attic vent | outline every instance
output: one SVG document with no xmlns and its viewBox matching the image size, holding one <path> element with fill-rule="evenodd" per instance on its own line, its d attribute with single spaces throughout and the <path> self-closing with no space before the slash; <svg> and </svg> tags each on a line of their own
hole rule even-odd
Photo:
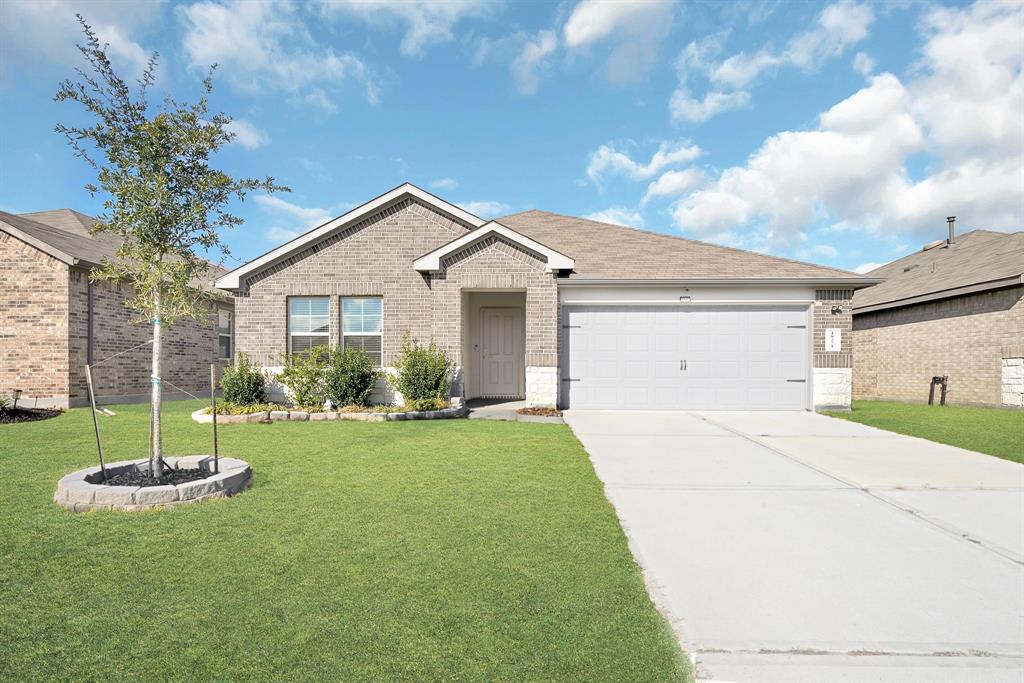
<svg viewBox="0 0 1024 683">
<path fill-rule="evenodd" d="M 946 240 L 937 240 L 932 242 L 925 245 L 922 249 L 922 251 L 927 251 L 939 247 L 943 246 L 947 244 Z"/>
<path fill-rule="evenodd" d="M 903 270 L 903 272 L 908 272 L 920 266 L 917 263 L 906 266 Z"/>
</svg>

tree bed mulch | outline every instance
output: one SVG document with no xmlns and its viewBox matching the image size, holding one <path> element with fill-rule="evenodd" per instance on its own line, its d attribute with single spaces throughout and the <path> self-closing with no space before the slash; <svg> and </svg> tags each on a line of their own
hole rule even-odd
<svg viewBox="0 0 1024 683">
<path fill-rule="evenodd" d="M 0 424 L 16 423 L 43 420 L 53 418 L 62 415 L 63 411 L 56 409 L 32 408 L 18 408 L 0 411 Z"/>
<path fill-rule="evenodd" d="M 153 486 L 176 485 L 199 480 L 212 476 L 213 472 L 197 469 L 166 469 L 163 477 L 158 478 L 151 476 L 147 471 L 125 471 L 99 483 L 110 486 L 148 487 Z"/>
<path fill-rule="evenodd" d="M 562 417 L 562 411 L 555 408 L 545 407 L 525 407 L 517 410 L 518 414 L 523 415 L 543 417 Z"/>
</svg>

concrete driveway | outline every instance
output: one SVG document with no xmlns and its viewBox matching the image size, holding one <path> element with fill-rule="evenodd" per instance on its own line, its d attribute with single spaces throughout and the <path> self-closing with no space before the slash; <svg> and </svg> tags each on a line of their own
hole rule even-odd
<svg viewBox="0 0 1024 683">
<path fill-rule="evenodd" d="M 736 681 L 1024 681 L 1024 466 L 984 455 L 810 413 L 720 413 L 568 411 L 565 418 L 588 451 L 646 575 L 652 595 L 696 660 L 699 679 Z"/>
</svg>

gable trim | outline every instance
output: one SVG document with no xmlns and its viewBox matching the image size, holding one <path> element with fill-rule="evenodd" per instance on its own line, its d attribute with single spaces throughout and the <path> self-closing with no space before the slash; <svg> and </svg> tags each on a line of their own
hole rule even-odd
<svg viewBox="0 0 1024 683">
<path fill-rule="evenodd" d="M 66 253 L 32 236 L 5 222 L 0 225 L 0 230 L 7 233 L 11 236 L 45 254 L 70 266 L 80 265 L 81 260 Z"/>
<path fill-rule="evenodd" d="M 312 245 L 338 231 L 381 210 L 390 204 L 410 196 L 435 209 L 475 228 L 485 224 L 484 220 L 444 200 L 409 183 L 405 183 L 337 217 L 225 274 L 215 281 L 215 286 L 222 289 L 235 290 L 240 288 L 242 279 Z"/>
<path fill-rule="evenodd" d="M 548 271 L 571 270 L 575 263 L 573 259 L 525 236 L 495 221 L 491 221 L 478 227 L 474 230 L 416 259 L 413 265 L 416 270 L 422 272 L 436 272 L 442 270 L 441 263 L 444 258 L 492 235 L 497 235 L 514 244 L 542 258 Z"/>
</svg>

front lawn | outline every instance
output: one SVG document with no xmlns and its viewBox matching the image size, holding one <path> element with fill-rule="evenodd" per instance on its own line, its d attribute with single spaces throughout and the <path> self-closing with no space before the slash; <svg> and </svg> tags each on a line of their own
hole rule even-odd
<svg viewBox="0 0 1024 683">
<path fill-rule="evenodd" d="M 831 416 L 853 421 L 879 428 L 985 453 L 1016 462 L 1024 462 L 1024 412 L 994 408 L 951 406 L 934 406 L 884 401 L 855 401 L 850 412 L 828 412 Z"/>
<path fill-rule="evenodd" d="M 566 426 L 466 420 L 383 423 L 336 422 L 235 425 L 220 429 L 221 453 L 247 459 L 254 468 L 254 487 L 236 498 L 144 513 L 68 513 L 51 501 L 58 477 L 95 461 L 90 413 L 80 408 L 54 420 L 0 426 L 0 680 L 574 680 L 640 681 L 689 680 L 688 664 L 666 622 L 652 605 L 614 513 L 581 446 Z M 144 456 L 148 406 L 114 406 L 117 416 L 100 418 L 109 461 Z M 165 403 L 166 447 L 169 456 L 210 452 L 210 427 L 190 421 L 196 402 Z"/>
</svg>

